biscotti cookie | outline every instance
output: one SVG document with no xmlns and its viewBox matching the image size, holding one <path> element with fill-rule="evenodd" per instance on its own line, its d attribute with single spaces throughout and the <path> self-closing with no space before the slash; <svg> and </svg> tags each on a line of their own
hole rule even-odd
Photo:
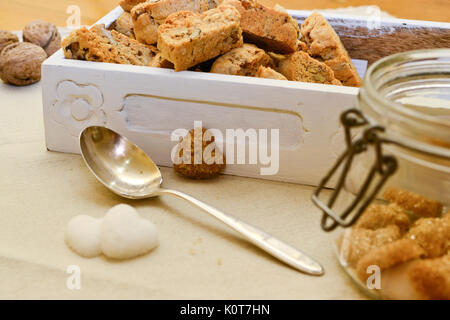
<svg viewBox="0 0 450 320">
<path fill-rule="evenodd" d="M 226 5 L 222 5 L 217 8 L 209 10 L 201 14 L 187 11 L 181 11 L 173 14 L 168 17 L 165 24 L 161 25 L 158 30 L 158 47 L 163 57 L 173 63 L 176 71 L 181 71 L 218 56 L 243 45 L 242 31 L 240 27 L 240 14 L 234 7 Z"/>
<path fill-rule="evenodd" d="M 180 11 L 190 11 L 200 13 L 209 10 L 209 4 L 207 0 L 150 0 L 140 4 L 133 8 L 131 12 L 136 38 L 140 42 L 148 44 L 153 44 L 157 42 L 158 36 L 158 27 L 165 22 L 166 18 L 171 14 Z"/>
<path fill-rule="evenodd" d="M 273 66 L 273 60 L 261 49 L 252 44 L 244 44 L 242 47 L 236 48 L 216 59 L 212 66 L 211 71 L 213 73 L 217 73 L 233 75 L 250 76 L 255 76 L 260 66 Z"/>
<path fill-rule="evenodd" d="M 269 67 L 260 66 L 255 76 L 259 78 L 263 78 L 279 80 L 288 80 L 287 78 L 273 69 Z"/>
<path fill-rule="evenodd" d="M 147 1 L 145 0 L 121 0 L 119 4 L 123 9 L 126 12 L 130 12 L 132 9 L 134 7 L 140 3 Z"/>
<path fill-rule="evenodd" d="M 146 66 L 150 64 L 158 52 L 156 48 L 142 44 L 137 41 L 117 32 L 114 30 L 110 31 L 105 29 L 103 25 L 96 25 L 90 29 L 82 28 L 71 33 L 63 42 L 63 49 L 66 58 L 73 59 L 122 64 L 129 64 L 142 66 Z"/>
<path fill-rule="evenodd" d="M 300 29 L 297 22 L 286 12 L 279 10 L 266 7 L 258 3 L 254 0 L 226 0 L 222 3 L 232 5 L 237 8 L 241 15 L 241 27 L 244 33 L 244 37 L 246 41 L 257 44 L 260 47 L 267 50 L 282 53 L 291 53 L 296 51 L 298 47 L 297 41 L 300 33 Z"/>
<path fill-rule="evenodd" d="M 333 70 L 335 77 L 341 81 L 346 86 L 360 87 L 362 85 L 362 81 L 353 63 L 339 37 L 323 16 L 319 13 L 316 12 L 311 15 L 303 22 L 301 30 L 302 34 L 302 40 L 306 42 L 309 48 L 309 52 L 311 56 L 316 57 L 328 65 Z"/>
<path fill-rule="evenodd" d="M 450 300 L 450 251 L 445 256 L 434 259 L 429 259 L 417 260 L 412 263 L 410 268 L 407 271 L 407 275 L 410 280 L 412 285 L 417 292 L 419 292 L 421 299 L 438 300 Z"/>
<path fill-rule="evenodd" d="M 135 37 L 133 27 L 133 23 L 131 15 L 129 12 L 125 12 L 110 26 L 109 30 L 115 30 L 120 33 L 131 38 L 135 39 Z"/>
<path fill-rule="evenodd" d="M 391 203 L 395 203 L 401 207 L 413 213 L 422 217 L 440 217 L 442 214 L 443 204 L 440 202 L 435 200 L 429 199 L 419 194 L 402 189 L 398 188 L 391 188 L 386 189 L 383 195 L 383 198 Z"/>
<path fill-rule="evenodd" d="M 284 75 L 288 80 L 297 81 L 317 83 L 338 85 L 342 85 L 340 81 L 335 78 L 333 70 L 325 64 L 309 56 L 308 53 L 301 51 L 297 51 L 279 62 L 278 71 Z"/>
</svg>

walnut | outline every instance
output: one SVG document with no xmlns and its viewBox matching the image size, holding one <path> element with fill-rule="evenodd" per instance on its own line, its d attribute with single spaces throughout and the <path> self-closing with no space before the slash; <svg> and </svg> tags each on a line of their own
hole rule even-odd
<svg viewBox="0 0 450 320">
<path fill-rule="evenodd" d="M 4 48 L 9 45 L 15 43 L 19 42 L 19 41 L 18 37 L 14 34 L 8 31 L 4 30 L 0 30 L 0 54 Z"/>
<path fill-rule="evenodd" d="M 38 82 L 41 78 L 41 65 L 47 58 L 46 52 L 39 46 L 29 43 L 15 43 L 4 48 L 0 55 L 0 78 L 7 83 L 19 86 L 24 86 Z"/>
<path fill-rule="evenodd" d="M 23 33 L 23 38 L 24 42 L 29 42 L 39 46 L 44 49 L 48 56 L 50 56 L 61 48 L 61 37 L 58 31 L 56 26 L 52 23 L 48 23 L 41 21 L 37 20 L 30 23 L 24 28 Z"/>
<path fill-rule="evenodd" d="M 175 152 L 174 167 L 175 172 L 187 177 L 195 179 L 208 179 L 219 175 L 225 168 L 225 158 L 221 151 L 216 146 L 214 137 L 211 132 L 203 128 L 199 130 L 192 129 L 182 140 L 179 144 Z M 200 163 L 195 163 L 197 161 Z"/>
</svg>

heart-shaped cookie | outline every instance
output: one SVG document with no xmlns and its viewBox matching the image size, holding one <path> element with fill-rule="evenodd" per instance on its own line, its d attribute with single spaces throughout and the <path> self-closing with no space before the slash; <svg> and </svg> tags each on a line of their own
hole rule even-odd
<svg viewBox="0 0 450 320">
<path fill-rule="evenodd" d="M 158 243 L 158 233 L 154 224 L 147 220 L 140 217 L 138 213 L 133 207 L 123 204 L 111 208 L 104 218 L 101 227 L 101 234 L 100 238 L 101 250 L 105 256 L 116 259 L 127 259 L 142 255 L 157 247 Z"/>
<path fill-rule="evenodd" d="M 100 243 L 101 227 L 103 219 L 98 219 L 84 215 L 79 215 L 81 216 L 74 217 L 68 224 L 66 232 L 66 241 L 67 245 L 80 255 L 89 258 L 98 256 L 102 253 Z"/>
</svg>

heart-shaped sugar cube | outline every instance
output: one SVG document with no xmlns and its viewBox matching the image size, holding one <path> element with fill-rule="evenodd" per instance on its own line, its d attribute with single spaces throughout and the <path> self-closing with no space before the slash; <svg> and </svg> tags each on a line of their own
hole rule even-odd
<svg viewBox="0 0 450 320">
<path fill-rule="evenodd" d="M 68 224 L 66 232 L 66 241 L 67 245 L 80 255 L 89 258 L 99 256 L 101 253 L 100 239 L 102 219 L 98 219 L 84 215 L 79 215 L 81 216 L 74 217 Z"/>
<path fill-rule="evenodd" d="M 158 246 L 158 233 L 154 224 L 147 220 L 140 217 L 138 213 L 133 207 L 123 204 L 111 208 L 104 218 L 101 227 L 101 235 L 100 239 L 101 249 L 105 256 L 115 259 L 127 259 L 142 255 L 150 251 Z"/>
</svg>

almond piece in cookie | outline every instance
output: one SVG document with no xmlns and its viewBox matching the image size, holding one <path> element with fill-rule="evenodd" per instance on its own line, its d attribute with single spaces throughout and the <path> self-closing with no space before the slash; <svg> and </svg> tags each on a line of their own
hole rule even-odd
<svg viewBox="0 0 450 320">
<path fill-rule="evenodd" d="M 129 12 L 137 5 L 141 3 L 147 1 L 145 0 L 121 0 L 119 3 L 122 8 L 125 12 Z"/>
<path fill-rule="evenodd" d="M 298 45 L 298 49 L 299 51 L 303 51 L 307 52 L 309 51 L 309 47 L 308 46 L 305 42 L 299 40 L 297 41 Z"/>
<path fill-rule="evenodd" d="M 302 40 L 306 42 L 309 48 L 309 52 L 312 56 L 321 60 L 333 70 L 335 77 L 341 81 L 343 85 L 348 86 L 359 87 L 362 85 L 362 81 L 353 63 L 339 37 L 331 26 L 323 16 L 319 13 L 315 12 L 304 21 L 301 28 Z"/>
<path fill-rule="evenodd" d="M 66 59 L 73 59 L 120 64 L 128 64 L 142 66 L 147 66 L 151 64 L 158 51 L 155 47 L 148 46 L 140 43 L 135 40 L 117 32 L 114 30 L 110 31 L 105 29 L 103 25 L 96 25 L 90 29 L 83 28 L 73 31 L 68 37 L 63 40 L 63 48 Z"/>
<path fill-rule="evenodd" d="M 439 300 L 450 300 L 450 252 L 447 255 L 440 258 L 420 260 L 412 263 L 407 273 L 411 283 L 422 299 Z"/>
<path fill-rule="evenodd" d="M 180 11 L 189 11 L 197 13 L 201 13 L 210 9 L 210 3 L 206 0 L 149 0 L 134 7 L 131 11 L 132 18 L 134 25 L 134 30 L 137 41 L 148 44 L 155 44 L 158 39 L 158 29 L 160 25 L 165 23 L 167 17 L 171 14 Z"/>
<path fill-rule="evenodd" d="M 273 62 L 269 55 L 266 54 L 264 50 L 260 49 L 254 45 L 250 44 L 244 44 L 242 47 L 234 49 L 216 59 L 211 68 L 210 72 L 233 75 L 250 76 L 255 76 L 260 66 L 273 66 Z"/>
<path fill-rule="evenodd" d="M 450 219 L 438 218 L 421 218 L 415 222 L 405 237 L 415 240 L 426 252 L 428 258 L 433 258 L 445 255 L 450 249 Z"/>
<path fill-rule="evenodd" d="M 269 8 L 261 4 L 254 0 L 226 0 L 222 3 L 233 5 L 241 13 L 241 26 L 244 33 L 245 40 L 251 43 L 254 43 L 265 50 L 282 53 L 294 53 L 298 48 L 298 40 L 300 32 L 298 23 L 286 11 Z"/>
<path fill-rule="evenodd" d="M 185 136 L 176 149 L 174 163 L 174 171 L 186 177 L 194 179 L 208 179 L 218 176 L 225 168 L 225 158 L 221 151 L 216 146 L 214 137 L 211 132 L 203 128 L 191 129 L 186 137 Z"/>
<path fill-rule="evenodd" d="M 383 198 L 392 203 L 395 203 L 406 210 L 410 211 L 422 217 L 440 217 L 442 214 L 442 210 L 443 206 L 441 202 L 429 199 L 425 197 L 415 193 L 405 190 L 397 188 L 389 188 L 383 193 Z"/>
<path fill-rule="evenodd" d="M 364 229 L 360 228 L 353 228 L 346 231 L 340 238 L 338 242 L 339 251 L 342 259 L 351 267 L 354 267 L 362 257 L 373 249 L 400 239 L 401 235 L 399 228 L 393 224 L 387 227 L 375 230 Z"/>
<path fill-rule="evenodd" d="M 371 204 L 365 211 L 357 221 L 354 227 L 364 228 L 373 230 L 385 227 L 393 224 L 398 226 L 403 233 L 409 229 L 411 222 L 409 217 L 402 208 L 395 204 L 383 205 L 375 204 Z"/>
<path fill-rule="evenodd" d="M 382 271 L 392 268 L 404 263 L 425 257 L 426 253 L 416 241 L 409 239 L 402 239 L 382 245 L 367 252 L 357 263 L 356 272 L 359 279 L 365 282 L 370 275 L 367 271 L 369 266 L 376 266 Z"/>
<path fill-rule="evenodd" d="M 209 10 L 201 14 L 186 11 L 182 11 L 172 14 L 166 19 L 166 23 L 160 26 L 158 30 L 158 47 L 163 57 L 173 63 L 176 71 L 186 70 L 198 64 L 228 52 L 243 45 L 242 31 L 240 27 L 240 14 L 234 7 L 226 5 L 220 5 L 218 8 Z"/>
<path fill-rule="evenodd" d="M 120 33 L 128 37 L 135 39 L 135 37 L 133 27 L 133 23 L 131 15 L 129 12 L 125 12 L 111 25 L 110 30 L 115 30 Z"/>
<path fill-rule="evenodd" d="M 287 78 L 281 74 L 269 67 L 260 66 L 255 76 L 261 78 L 273 79 L 278 80 L 287 80 Z"/>
<path fill-rule="evenodd" d="M 337 85 L 342 85 L 340 81 L 335 78 L 333 70 L 325 64 L 309 56 L 308 53 L 301 51 L 297 51 L 279 62 L 278 71 L 285 76 L 288 80 L 306 82 Z"/>
<path fill-rule="evenodd" d="M 148 65 L 151 67 L 161 68 L 172 69 L 174 68 L 173 64 L 167 60 L 162 57 L 160 53 L 157 53 L 150 64 Z"/>
</svg>

